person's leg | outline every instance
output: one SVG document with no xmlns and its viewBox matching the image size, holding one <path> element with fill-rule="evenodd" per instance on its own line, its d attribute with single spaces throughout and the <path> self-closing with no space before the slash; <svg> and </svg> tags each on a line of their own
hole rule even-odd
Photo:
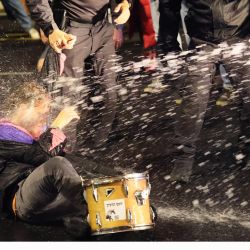
<svg viewBox="0 0 250 250">
<path fill-rule="evenodd" d="M 96 77 L 96 82 L 94 83 L 99 85 L 101 90 L 100 94 L 102 98 L 103 106 L 98 115 L 100 119 L 96 125 L 94 134 L 93 139 L 95 148 L 103 145 L 107 140 L 112 127 L 116 112 L 117 95 L 116 76 L 115 67 L 117 63 L 117 58 L 115 52 L 114 43 L 112 38 L 114 29 L 113 25 L 107 23 L 93 28 L 93 46 L 92 51 L 94 54 L 94 65 Z"/>
<path fill-rule="evenodd" d="M 216 105 L 219 106 L 225 106 L 229 104 L 229 103 L 233 98 L 234 97 L 233 92 L 233 87 L 230 79 L 228 75 L 228 73 L 225 68 L 222 62 L 220 62 L 219 65 L 219 70 L 221 78 L 223 82 L 223 86 L 220 97 L 218 99 L 216 102 Z"/>
<path fill-rule="evenodd" d="M 215 66 L 208 56 L 209 51 L 203 50 L 189 57 L 187 65 L 188 75 L 184 82 L 184 85 L 181 90 L 181 99 L 178 105 L 176 122 L 175 127 L 175 137 L 174 142 L 175 146 L 178 150 L 174 158 L 174 167 L 171 173 L 171 179 L 188 182 L 191 175 L 196 151 L 196 143 L 199 137 L 203 124 L 210 95 L 211 83 L 212 76 L 214 75 Z"/>
<path fill-rule="evenodd" d="M 89 91 L 85 83 L 84 74 L 84 62 L 86 58 L 90 55 L 92 43 L 92 39 L 90 35 L 90 25 L 86 25 L 86 27 L 75 27 L 78 25 L 68 24 L 70 25 L 66 28 L 66 32 L 75 35 L 77 39 L 76 43 L 72 49 L 62 51 L 66 57 L 64 64 L 64 68 L 63 75 L 56 82 L 53 87 L 53 96 L 55 101 L 54 116 L 58 113 L 63 106 L 71 105 L 75 105 L 81 115 L 81 122 L 84 122 L 88 107 L 87 106 L 87 98 Z M 68 139 L 66 150 L 70 152 L 77 150 L 77 129 L 78 121 L 73 121 L 63 129 Z"/>
<path fill-rule="evenodd" d="M 10 13 L 17 21 L 24 30 L 25 32 L 29 32 L 29 30 L 33 27 L 31 18 L 28 16 L 23 6 L 20 1 L 21 0 L 2 0 L 3 4 L 6 9 L 6 11 Z"/>
<path fill-rule="evenodd" d="M 30 222 L 46 222 L 59 220 L 69 216 L 80 216 L 85 217 L 87 214 L 86 204 L 83 197 L 83 190 L 81 178 L 74 169 L 69 161 L 62 157 L 54 157 L 49 160 L 37 168 L 23 181 L 19 184 L 19 188 L 16 194 L 16 202 L 17 214 L 20 219 Z"/>
<path fill-rule="evenodd" d="M 237 43 L 228 48 L 228 49 L 224 55 L 224 61 L 225 67 L 229 75 L 230 79 L 232 79 L 233 87 L 233 91 L 240 96 L 241 102 L 241 108 L 239 113 L 240 115 L 240 128 L 241 128 L 239 136 L 239 146 L 238 144 L 239 149 L 244 156 L 244 160 L 248 161 L 250 150 L 250 82 L 249 78 L 250 72 L 250 66 L 247 62 L 249 61 L 249 45 L 248 41 L 241 41 L 241 43 Z M 237 51 L 237 54 L 232 51 Z"/>
<path fill-rule="evenodd" d="M 150 4 L 152 17 L 154 29 L 156 37 L 155 36 L 156 41 L 158 38 L 159 22 L 159 0 L 150 0 Z"/>
</svg>

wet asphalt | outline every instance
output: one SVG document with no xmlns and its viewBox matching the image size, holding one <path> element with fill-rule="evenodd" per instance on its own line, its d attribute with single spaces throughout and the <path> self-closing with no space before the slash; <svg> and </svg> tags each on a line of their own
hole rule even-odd
<svg viewBox="0 0 250 250">
<path fill-rule="evenodd" d="M 150 198 L 152 203 L 157 209 L 158 219 L 153 230 L 112 234 L 110 235 L 81 238 L 76 238 L 66 233 L 62 225 L 58 224 L 42 225 L 31 225 L 18 221 L 14 221 L 2 216 L 0 222 L 0 241 L 7 241 L 250 241 L 249 195 L 250 187 L 249 181 L 250 171 L 250 166 L 235 160 L 235 155 L 240 126 L 239 119 L 239 101 L 236 97 L 231 104 L 224 107 L 215 106 L 216 101 L 220 94 L 221 84 L 220 76 L 217 76 L 213 87 L 204 125 L 198 144 L 198 149 L 193 174 L 190 182 L 186 184 L 174 182 L 169 179 L 173 159 L 172 142 L 175 120 L 175 106 L 171 97 L 172 93 L 167 86 L 158 93 L 145 93 L 146 86 L 152 82 L 153 76 L 142 72 L 136 79 L 133 72 L 127 72 L 128 61 L 139 60 L 140 44 L 128 44 L 120 54 L 124 56 L 121 60 L 123 67 L 119 79 L 121 86 L 127 89 L 126 94 L 120 94 L 117 110 L 117 117 L 106 150 L 100 153 L 99 159 L 106 163 L 114 165 L 135 172 L 149 171 L 152 188 Z M 0 51 L 1 55 L 0 66 L 0 98 L 3 98 L 10 84 L 17 84 L 24 79 L 34 78 L 35 74 L 35 67 L 37 59 L 43 47 L 39 41 L 9 39 L 0 41 Z"/>
</svg>

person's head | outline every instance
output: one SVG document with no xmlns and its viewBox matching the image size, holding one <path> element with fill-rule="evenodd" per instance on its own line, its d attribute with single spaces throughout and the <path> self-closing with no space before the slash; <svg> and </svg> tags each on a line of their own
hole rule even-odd
<svg viewBox="0 0 250 250">
<path fill-rule="evenodd" d="M 41 133 L 43 129 L 46 124 L 50 110 L 50 99 L 49 95 L 44 88 L 35 82 L 25 82 L 12 90 L 10 94 L 5 99 L 3 103 L 3 108 L 5 112 L 5 118 L 9 120 L 14 123 L 23 127 L 30 132 L 33 136 L 38 137 Z"/>
</svg>

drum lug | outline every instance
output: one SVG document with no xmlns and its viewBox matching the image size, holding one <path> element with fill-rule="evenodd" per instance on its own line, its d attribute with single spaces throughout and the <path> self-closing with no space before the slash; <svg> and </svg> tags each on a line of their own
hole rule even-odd
<svg viewBox="0 0 250 250">
<path fill-rule="evenodd" d="M 127 218 L 128 222 L 130 222 L 131 223 L 133 219 L 132 213 L 130 209 L 127 209 Z"/>
<path fill-rule="evenodd" d="M 98 202 L 98 193 L 97 186 L 96 188 L 93 184 L 92 187 L 93 196 L 96 202 Z"/>
<path fill-rule="evenodd" d="M 149 193 L 148 189 L 146 190 L 142 190 L 144 191 L 140 190 L 135 192 L 135 194 L 136 200 L 138 205 L 141 206 L 146 204 L 146 200 L 148 197 Z"/>
<path fill-rule="evenodd" d="M 149 181 L 149 176 L 147 179 L 147 183 L 148 195 L 150 195 L 151 189 L 151 185 Z"/>
<path fill-rule="evenodd" d="M 99 225 L 97 226 L 102 227 L 101 219 L 100 218 L 100 214 L 98 213 L 96 213 L 96 225 Z"/>
<path fill-rule="evenodd" d="M 129 188 L 126 182 L 123 182 L 123 186 L 124 192 L 126 197 L 128 197 L 129 192 Z"/>
<path fill-rule="evenodd" d="M 156 216 L 156 215 L 152 207 L 150 205 L 151 214 L 151 218 L 152 222 L 155 222 Z"/>
</svg>

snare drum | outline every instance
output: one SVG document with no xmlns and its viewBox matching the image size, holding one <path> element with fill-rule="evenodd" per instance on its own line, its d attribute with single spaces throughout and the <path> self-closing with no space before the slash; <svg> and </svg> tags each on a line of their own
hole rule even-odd
<svg viewBox="0 0 250 250">
<path fill-rule="evenodd" d="M 85 187 L 85 197 L 88 204 L 89 216 L 89 222 L 91 229 L 93 235 L 107 234 L 128 231 L 152 229 L 154 226 L 154 213 L 150 205 L 149 199 L 150 189 L 149 177 L 148 174 L 140 173 L 135 173 L 122 176 L 98 178 L 94 179 L 82 180 Z"/>
</svg>

